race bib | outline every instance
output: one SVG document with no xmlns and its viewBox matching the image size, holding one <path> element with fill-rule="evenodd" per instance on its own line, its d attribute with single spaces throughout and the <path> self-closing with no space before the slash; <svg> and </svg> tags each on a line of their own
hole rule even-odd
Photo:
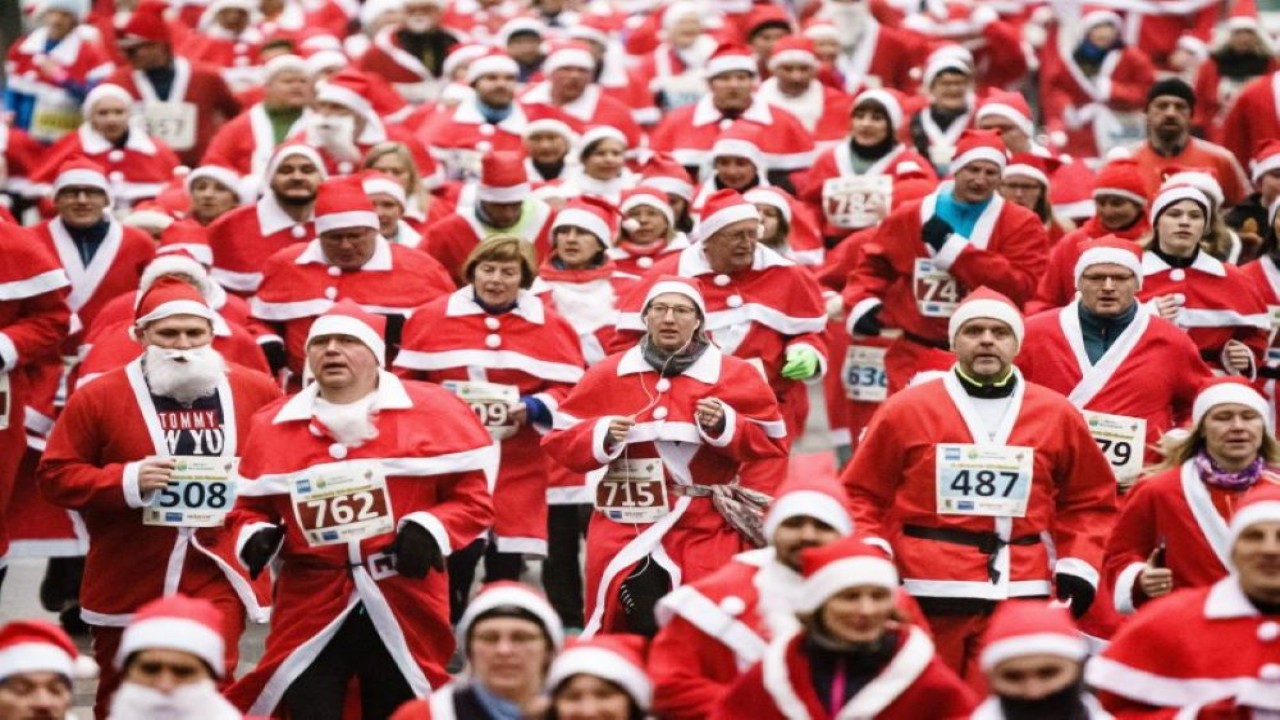
<svg viewBox="0 0 1280 720">
<path fill-rule="evenodd" d="M 12 402 L 12 393 L 10 376 L 9 372 L 0 373 L 0 430 L 4 430 L 9 427 Z"/>
<path fill-rule="evenodd" d="M 503 440 L 515 435 L 517 428 L 509 413 L 509 406 L 519 401 L 519 392 L 515 386 L 484 382 L 444 381 L 442 386 L 466 402 L 494 439 Z"/>
<path fill-rule="evenodd" d="M 237 487 L 233 476 L 239 458 L 212 456 L 174 456 L 175 467 L 169 483 L 155 492 L 143 513 L 144 525 L 175 527 L 219 527 L 224 524 L 226 515 L 234 505 Z"/>
<path fill-rule="evenodd" d="M 78 128 L 82 121 L 79 104 L 68 97 L 38 97 L 31 115 L 30 136 L 45 143 L 53 143 L 68 133 Z"/>
<path fill-rule="evenodd" d="M 1091 434 L 1110 464 L 1118 481 L 1127 483 L 1136 479 L 1141 474 L 1143 463 L 1143 451 L 1146 435 L 1146 419 L 1095 412 L 1085 410 L 1083 414 Z"/>
<path fill-rule="evenodd" d="M 659 85 L 659 89 L 665 100 L 665 107 L 670 110 L 697 103 L 709 90 L 705 80 L 697 75 L 689 74 L 670 76 L 662 80 Z"/>
<path fill-rule="evenodd" d="M 392 532 L 395 526 L 384 471 L 377 460 L 355 460 L 341 463 L 335 467 L 294 481 L 289 490 L 296 520 L 309 545 L 315 546 L 338 544 Z"/>
<path fill-rule="evenodd" d="M 174 150 L 179 152 L 191 149 L 195 143 L 196 118 L 197 110 L 195 104 L 188 102 L 152 102 L 145 105 L 143 113 L 149 134 L 162 140 Z"/>
<path fill-rule="evenodd" d="M 883 402 L 887 397 L 887 377 L 885 364 L 886 347 L 851 345 L 848 349 L 842 372 L 842 376 L 847 398 L 856 401 L 878 403 Z"/>
<path fill-rule="evenodd" d="M 1271 341 L 1267 350 L 1266 359 L 1268 365 L 1280 365 L 1280 305 L 1267 305 L 1270 320 L 1271 332 Z"/>
<path fill-rule="evenodd" d="M 936 451 L 936 497 L 939 514 L 1025 517 L 1033 475 L 1034 448 L 1017 446 L 981 446 L 966 444 L 938 444 Z"/>
<path fill-rule="evenodd" d="M 887 175 L 867 175 L 863 176 L 844 176 L 827 179 L 823 185 L 823 206 L 829 223 L 842 229 L 860 229 L 876 224 L 890 210 L 892 191 L 892 178 Z"/>
<path fill-rule="evenodd" d="M 952 316 L 963 295 L 959 282 L 947 272 L 936 267 L 933 260 L 928 258 L 917 258 L 914 265 L 913 280 L 914 294 L 920 314 L 925 317 L 948 318 Z"/>
<path fill-rule="evenodd" d="M 661 460 L 657 458 L 632 459 L 622 458 L 613 461 L 596 487 L 595 508 L 611 520 L 621 523 L 650 523 L 655 522 L 670 513 L 664 470 Z"/>
</svg>

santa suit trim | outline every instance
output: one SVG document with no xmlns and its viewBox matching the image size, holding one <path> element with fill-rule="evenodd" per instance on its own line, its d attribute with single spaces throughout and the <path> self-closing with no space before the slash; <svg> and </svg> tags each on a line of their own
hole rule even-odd
<svg viewBox="0 0 1280 720">
<path fill-rule="evenodd" d="M 1230 569 L 1231 535 L 1228 526 L 1214 505 L 1207 489 L 1192 461 L 1185 461 L 1180 469 L 1180 484 L 1185 499 L 1198 528 L 1224 569 Z"/>
<path fill-rule="evenodd" d="M 69 286 L 70 281 L 62 267 L 20 280 L 0 283 L 0 302 L 13 301 L 33 297 Z"/>
<path fill-rule="evenodd" d="M 657 611 L 659 622 L 665 626 L 675 615 L 685 620 L 709 637 L 721 643 L 733 652 L 739 671 L 744 671 L 763 657 L 768 645 L 764 639 L 747 625 L 730 614 L 721 604 L 714 602 L 689 584 L 675 590 L 660 601 Z"/>
<path fill-rule="evenodd" d="M 255 207 L 260 232 L 264 238 L 278 232 L 298 226 L 302 227 L 312 222 L 312 217 L 298 223 L 284 211 L 273 191 L 268 190 Z M 270 184 L 270 178 L 266 178 L 266 182 Z"/>
<path fill-rule="evenodd" d="M 1060 325 L 1082 375 L 1081 379 L 1068 395 L 1068 400 L 1081 411 L 1102 391 L 1118 369 L 1134 350 L 1150 324 L 1150 314 L 1139 311 L 1133 320 L 1095 364 L 1090 362 L 1083 341 L 1083 332 L 1080 324 L 1079 311 L 1080 303 L 1077 299 L 1062 309 L 1059 314 Z"/>
<path fill-rule="evenodd" d="M 253 148 L 250 161 L 251 175 L 261 175 L 269 163 L 276 146 L 274 131 L 270 118 L 263 103 L 259 102 L 249 109 L 248 116 L 251 137 L 253 141 Z M 306 129 L 303 119 L 300 115 L 286 133 L 285 137 L 292 137 Z M 269 184 L 271 178 L 263 178 L 264 184 Z"/>
<path fill-rule="evenodd" d="M 935 260 L 938 267 L 947 270 L 969 243 L 981 250 L 985 250 L 990 242 L 991 236 L 1002 212 L 1005 201 L 999 194 L 994 194 L 975 224 L 971 235 L 967 238 L 957 233 L 951 234 L 940 250 L 935 252 L 931 246 L 923 245 Z M 940 186 L 936 192 L 925 197 L 920 207 L 920 220 L 922 225 L 928 222 L 935 214 L 937 199 L 945 193 L 951 192 L 954 184 L 947 182 Z"/>
<path fill-rule="evenodd" d="M 1280 268 L 1277 268 L 1275 262 L 1270 255 L 1263 255 L 1259 260 L 1260 265 L 1272 294 L 1276 297 L 1280 299 Z"/>
<path fill-rule="evenodd" d="M 144 72 L 135 69 L 131 74 L 131 78 L 141 98 L 144 103 L 176 103 L 184 101 L 192 75 L 192 66 L 188 60 L 180 56 L 174 56 L 173 63 L 175 74 L 169 95 L 169 100 L 160 100 L 151 82 Z"/>
<path fill-rule="evenodd" d="M 253 292 L 260 286 L 263 276 L 261 272 L 236 272 L 216 267 L 210 270 L 211 277 L 220 285 L 230 290 L 242 292 Z"/>
<path fill-rule="evenodd" d="M 436 79 L 425 65 L 411 54 L 398 46 L 393 42 L 393 36 L 400 26 L 388 26 L 381 29 L 375 36 L 373 40 L 373 46 L 379 48 L 397 65 L 412 73 L 423 81 L 430 81 Z M 399 85 L 407 83 L 395 83 Z"/>
<path fill-rule="evenodd" d="M 495 124 L 488 123 L 480 113 L 473 102 L 464 102 L 458 105 L 451 119 L 456 124 L 476 126 L 489 126 L 498 128 L 515 135 L 522 135 L 529 121 L 518 101 L 512 103 L 512 112 L 500 122 Z"/>
<path fill-rule="evenodd" d="M 1110 99 L 1111 89 L 1111 78 L 1123 56 L 1123 52 L 1118 49 L 1111 50 L 1104 59 L 1100 66 L 1095 81 L 1086 76 L 1075 61 L 1072 48 L 1068 44 L 1060 43 L 1058 48 L 1061 61 L 1080 89 L 1090 96 L 1094 103 L 1104 104 Z M 1080 115 L 1088 114 L 1081 108 L 1077 109 L 1073 108 Z M 1092 118 L 1079 118 L 1082 125 Z"/>
<path fill-rule="evenodd" d="M 99 155 L 110 152 L 115 146 L 86 122 L 79 127 L 77 131 L 83 151 L 89 155 Z M 152 139 L 146 133 L 144 127 L 140 127 L 131 123 L 124 149 L 147 155 L 155 155 L 157 147 Z M 154 183 L 162 188 L 165 183 Z"/>
<path fill-rule="evenodd" d="M 437 352 L 402 350 L 397 356 L 395 364 L 409 369 L 426 371 L 471 366 L 484 368 L 489 370 L 506 369 L 519 370 L 549 381 L 574 383 L 583 377 L 583 369 L 575 365 L 542 360 L 510 350 L 472 350 L 468 349 Z"/>
<path fill-rule="evenodd" d="M 519 100 L 526 104 L 541 104 L 552 105 L 561 111 L 584 122 L 589 123 L 595 118 L 602 92 L 596 84 L 588 84 L 582 94 L 577 99 L 562 105 L 554 105 L 551 97 L 549 81 L 544 81 L 530 88 Z"/>
<path fill-rule="evenodd" d="M 880 31 L 880 22 L 868 17 L 862 36 L 859 40 L 853 53 L 849 54 L 841 53 L 837 55 L 835 63 L 837 68 L 845 78 L 845 92 L 853 92 L 865 84 L 877 48 Z"/>
<path fill-rule="evenodd" d="M 833 156 L 840 176 L 872 176 L 885 174 L 888 169 L 907 148 L 900 142 L 884 156 L 872 164 L 861 174 L 854 169 L 852 155 L 852 148 L 850 142 L 842 142 L 833 148 Z"/>
<path fill-rule="evenodd" d="M 1176 324 L 1183 328 L 1195 328 L 1199 327 L 1218 328 L 1225 326 L 1238 326 L 1253 327 L 1265 330 L 1270 330 L 1270 323 L 1268 315 L 1262 313 L 1246 315 L 1233 310 L 1224 310 L 1189 308 L 1184 307 L 1179 312 Z"/>
<path fill-rule="evenodd" d="M 380 463 L 387 476 L 424 477 L 478 470 L 484 471 L 487 478 L 491 473 L 496 474 L 498 452 L 495 446 L 474 449 L 426 458 L 415 457 L 395 458 L 379 458 Z M 321 463 L 313 465 L 306 469 L 289 473 L 263 475 L 241 484 L 238 489 L 239 494 L 245 496 L 264 496 L 278 494 L 288 494 L 295 479 L 299 479 L 330 468 L 338 470 L 345 464 L 341 461 L 330 463 Z"/>
<path fill-rule="evenodd" d="M 970 717 L 970 720 L 1005 720 L 1005 716 L 1001 707 L 999 699 L 995 697 L 989 697 L 978 707 Z M 1092 694 L 1084 693 L 1081 698 L 1086 710 L 1089 720 L 1114 720 L 1114 716 L 1106 711 Z"/>
<path fill-rule="evenodd" d="M 973 113 L 970 109 L 954 120 L 944 132 L 933 119 L 927 107 L 920 111 L 919 115 L 922 129 L 929 140 L 930 146 L 954 147 L 963 131 L 969 127 Z"/>
<path fill-rule="evenodd" d="M 1145 562 L 1134 562 L 1127 566 L 1117 577 L 1113 591 L 1113 598 L 1116 611 L 1123 615 L 1133 615 L 1136 611 L 1133 599 L 1133 592 L 1134 586 L 1139 576 L 1148 567 Z"/>
<path fill-rule="evenodd" d="M 429 712 L 428 717 L 432 720 L 457 720 L 454 698 L 457 688 L 457 684 L 451 683 L 431 694 L 427 700 Z"/>
<path fill-rule="evenodd" d="M 82 263 L 80 255 L 61 218 L 54 218 L 48 225 L 54 245 L 62 265 L 71 283 L 72 289 L 66 301 L 73 311 L 78 310 L 91 298 L 111 268 L 122 244 L 123 238 L 123 226 L 108 215 L 103 215 L 108 221 L 109 227 L 103 241 L 87 267 Z"/>
<path fill-rule="evenodd" d="M 257 318 L 268 321 L 285 321 L 318 316 L 329 310 L 334 304 L 334 300 L 324 299 L 315 299 L 278 303 L 262 301 L 259 296 L 254 296 L 250 301 L 252 315 Z"/>
</svg>

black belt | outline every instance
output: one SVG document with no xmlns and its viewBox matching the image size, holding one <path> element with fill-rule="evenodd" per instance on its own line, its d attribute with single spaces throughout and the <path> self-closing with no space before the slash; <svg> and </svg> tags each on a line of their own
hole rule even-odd
<svg viewBox="0 0 1280 720">
<path fill-rule="evenodd" d="M 927 347 L 949 351 L 950 347 L 949 342 L 929 339 L 903 329 L 901 337 L 915 344 Z"/>
<path fill-rule="evenodd" d="M 994 532 L 976 532 L 947 528 L 939 528 L 907 524 L 903 528 L 903 532 L 908 537 L 931 540 L 973 547 L 988 556 L 987 567 L 990 581 L 994 584 L 999 582 L 1000 573 L 995 567 L 995 561 L 1000 549 L 1007 545 L 1028 546 L 1042 542 L 1042 538 L 1037 534 L 1020 536 L 1006 541 Z"/>
<path fill-rule="evenodd" d="M 1280 367 L 1261 366 L 1256 369 L 1258 377 L 1269 379 L 1280 379 Z"/>
<path fill-rule="evenodd" d="M 1201 359 L 1208 363 L 1219 363 L 1221 360 L 1221 352 L 1207 351 L 1203 350 L 1199 352 Z"/>
</svg>

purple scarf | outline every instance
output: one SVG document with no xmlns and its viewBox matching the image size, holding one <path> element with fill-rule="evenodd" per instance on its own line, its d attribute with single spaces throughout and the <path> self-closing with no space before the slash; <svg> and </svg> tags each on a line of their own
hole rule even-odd
<svg viewBox="0 0 1280 720">
<path fill-rule="evenodd" d="M 1264 463 L 1261 457 L 1257 458 L 1245 468 L 1237 472 L 1229 472 L 1222 469 L 1217 464 L 1203 449 L 1192 459 L 1202 480 L 1208 485 L 1227 490 L 1244 490 L 1254 485 L 1261 476 L 1264 468 Z"/>
</svg>

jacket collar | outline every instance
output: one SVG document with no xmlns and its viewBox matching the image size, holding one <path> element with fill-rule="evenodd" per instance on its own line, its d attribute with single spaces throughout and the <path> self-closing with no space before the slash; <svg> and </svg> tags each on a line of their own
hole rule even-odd
<svg viewBox="0 0 1280 720">
<path fill-rule="evenodd" d="M 705 384 L 712 385 L 719 381 L 723 354 L 712 342 L 699 358 L 689 367 L 682 374 Z M 618 376 L 651 372 L 657 373 L 644 359 L 641 347 L 639 342 L 623 355 L 619 362 L 617 369 Z"/>
<path fill-rule="evenodd" d="M 1210 589 L 1204 604 L 1204 611 L 1206 619 L 1235 619 L 1260 616 L 1259 610 L 1249 600 L 1241 588 L 1239 578 L 1233 573 L 1214 584 Z"/>
<path fill-rule="evenodd" d="M 373 392 L 376 395 L 373 406 L 376 410 L 398 410 L 412 408 L 413 404 L 401 380 L 394 375 L 384 370 L 379 370 L 378 388 Z M 286 402 L 277 413 L 273 420 L 273 424 L 296 421 L 309 421 L 313 414 L 315 402 L 320 388 L 318 383 L 313 382 Z"/>
<path fill-rule="evenodd" d="M 389 271 L 393 270 L 392 255 L 389 242 L 379 234 L 376 238 L 374 252 L 370 259 L 359 269 L 363 271 Z M 331 265 L 322 248 L 318 237 L 308 242 L 302 253 L 295 259 L 295 263 L 301 265 L 314 263 L 324 265 Z"/>
<path fill-rule="evenodd" d="M 483 125 L 488 124 L 476 106 L 477 99 L 460 103 L 455 110 L 452 119 L 454 123 L 469 125 Z M 513 109 L 511 113 L 495 126 L 514 134 L 522 134 L 528 122 L 519 102 L 513 102 Z"/>
<path fill-rule="evenodd" d="M 682 251 L 678 263 L 678 274 L 685 277 L 695 277 L 706 274 L 714 274 L 715 270 L 709 265 L 702 243 L 694 243 Z M 776 266 L 783 266 L 794 265 L 794 263 L 761 243 L 757 243 L 751 269 L 756 272 Z"/>
<path fill-rule="evenodd" d="M 90 127 L 89 122 L 82 123 L 77 131 L 84 152 L 88 155 L 98 155 L 107 153 L 114 149 L 114 145 L 98 132 Z M 158 148 L 147 134 L 144 126 L 137 122 L 130 122 L 124 149 L 133 151 L 148 155 L 154 155 Z"/>
<path fill-rule="evenodd" d="M 1227 272 L 1223 263 L 1210 255 L 1201 248 L 1189 268 L 1219 277 L 1225 277 Z M 1142 266 L 1144 276 L 1154 275 L 1171 269 L 1169 265 L 1155 253 L 1148 250 L 1143 253 Z"/>
<path fill-rule="evenodd" d="M 314 219 L 314 214 L 303 223 L 296 223 L 284 210 L 273 192 L 269 188 L 256 205 L 257 216 L 261 232 L 264 237 L 290 228 L 296 225 L 303 225 L 310 222 Z"/>
<path fill-rule="evenodd" d="M 711 124 L 720 121 L 724 116 L 714 105 L 711 94 L 707 93 L 696 103 L 692 122 L 695 127 Z M 748 120 L 766 126 L 773 124 L 773 114 L 769 108 L 768 104 L 755 94 L 753 96 L 751 105 L 741 114 L 740 119 Z"/>
<path fill-rule="evenodd" d="M 467 285 L 449 295 L 446 308 L 446 317 L 459 317 L 486 314 L 486 311 L 474 300 L 474 285 Z M 515 307 L 511 312 L 536 325 L 542 325 L 545 321 L 545 311 L 542 301 L 535 295 L 527 290 L 521 289 L 518 294 Z"/>
</svg>

